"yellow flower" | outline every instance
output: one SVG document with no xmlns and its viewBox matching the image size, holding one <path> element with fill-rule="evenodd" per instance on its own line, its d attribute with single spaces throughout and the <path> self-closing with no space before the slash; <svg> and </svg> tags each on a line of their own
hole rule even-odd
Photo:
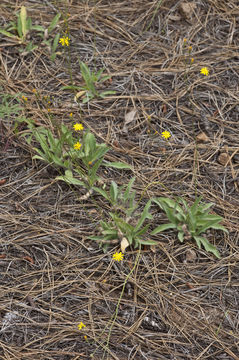
<svg viewBox="0 0 239 360">
<path fill-rule="evenodd" d="M 195 62 L 194 61 L 194 58 L 191 58 L 191 63 Z"/>
<path fill-rule="evenodd" d="M 187 41 L 187 39 L 185 38 L 183 40 L 185 44 Z"/>
<path fill-rule="evenodd" d="M 207 67 L 203 67 L 202 69 L 201 67 L 200 73 L 206 76 L 210 75 L 209 74 L 209 71 Z"/>
<path fill-rule="evenodd" d="M 84 327 L 86 327 L 84 323 L 82 321 L 79 325 L 78 323 L 78 329 L 80 330 Z"/>
<path fill-rule="evenodd" d="M 80 131 L 84 129 L 83 125 L 79 123 L 77 123 L 73 125 L 75 131 Z"/>
<path fill-rule="evenodd" d="M 78 142 L 74 144 L 74 149 L 76 150 L 80 150 L 80 149 L 82 145 Z"/>
<path fill-rule="evenodd" d="M 59 43 L 61 43 L 62 46 L 69 46 L 69 42 L 70 40 L 68 36 L 62 36 L 64 37 L 60 38 Z"/>
<path fill-rule="evenodd" d="M 171 138 L 171 135 L 169 131 L 163 131 L 161 134 L 163 138 L 168 139 L 170 136 Z"/>
<path fill-rule="evenodd" d="M 29 100 L 28 99 L 27 97 L 23 96 L 22 95 L 22 99 L 25 101 Z"/>
<path fill-rule="evenodd" d="M 73 117 L 73 113 L 71 113 L 70 112 L 69 117 Z"/>
<path fill-rule="evenodd" d="M 120 251 L 119 254 L 117 251 L 114 255 L 113 253 L 113 259 L 117 261 L 119 261 L 123 260 L 124 254 L 123 255 Z"/>
</svg>

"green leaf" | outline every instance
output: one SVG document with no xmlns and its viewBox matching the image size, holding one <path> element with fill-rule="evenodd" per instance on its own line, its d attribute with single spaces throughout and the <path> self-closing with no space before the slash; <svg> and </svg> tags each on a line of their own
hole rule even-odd
<svg viewBox="0 0 239 360">
<path fill-rule="evenodd" d="M 191 212 L 193 216 L 196 215 L 197 212 L 199 207 L 198 206 L 201 200 L 202 200 L 202 196 L 198 197 L 197 197 L 194 202 L 190 209 L 191 209 Z"/>
<path fill-rule="evenodd" d="M 128 184 L 125 192 L 123 196 L 123 201 L 125 202 L 129 199 L 131 190 L 136 177 L 132 177 L 134 178 L 131 178 Z M 131 199 L 132 199 L 133 201 L 134 197 L 133 195 Z"/>
<path fill-rule="evenodd" d="M 70 170 L 66 170 L 65 173 L 65 175 L 56 177 L 56 180 L 60 180 L 64 181 L 69 184 L 75 185 L 79 185 L 85 187 L 86 187 L 84 182 L 81 181 L 73 177 L 73 175 L 71 171 Z"/>
<path fill-rule="evenodd" d="M 92 75 L 88 67 L 84 62 L 80 61 L 80 67 L 82 76 L 86 84 L 87 88 L 92 94 L 92 95 L 96 95 L 96 93 L 97 93 L 92 79 Z"/>
<path fill-rule="evenodd" d="M 142 245 L 156 245 L 159 243 L 157 241 L 151 240 L 140 240 L 139 238 L 138 242 Z"/>
<path fill-rule="evenodd" d="M 117 202 L 116 201 L 118 196 L 118 188 L 117 184 L 113 181 L 111 183 L 110 190 L 110 194 L 113 204 Z"/>
<path fill-rule="evenodd" d="M 52 57 L 53 55 L 57 56 L 54 54 L 55 52 L 59 42 L 60 34 L 58 34 L 60 33 L 56 34 L 56 36 L 55 36 L 51 50 L 53 54 L 52 53 Z"/>
<path fill-rule="evenodd" d="M 184 233 L 182 232 L 178 232 L 178 235 L 177 233 L 179 241 L 182 243 L 184 240 Z"/>
<path fill-rule="evenodd" d="M 97 187 L 93 187 L 93 189 L 101 195 L 110 202 L 110 199 L 106 191 L 102 189 Z"/>
<path fill-rule="evenodd" d="M 154 229 L 151 233 L 151 235 L 154 235 L 165 230 L 170 229 L 175 229 L 177 226 L 173 223 L 166 223 L 168 224 L 164 224 L 160 225 Z"/>
<path fill-rule="evenodd" d="M 105 145 L 107 144 L 99 144 L 101 145 L 97 145 L 95 150 L 93 151 L 95 152 L 92 151 L 89 161 L 92 161 L 93 162 L 98 159 L 104 156 L 109 150 L 109 148 Z"/>
<path fill-rule="evenodd" d="M 51 32 L 56 26 L 61 16 L 61 14 L 60 13 L 56 14 L 56 15 L 51 22 L 48 28 L 48 33 L 50 34 Z"/>
<path fill-rule="evenodd" d="M 95 75 L 95 79 L 97 82 L 100 78 L 102 73 L 103 73 L 103 69 L 100 69 Z"/>
<path fill-rule="evenodd" d="M 151 224 L 148 224 L 140 230 L 135 233 L 135 237 L 139 237 L 143 234 L 146 233 L 150 225 Z"/>
<path fill-rule="evenodd" d="M 40 149 L 34 148 L 35 151 L 39 154 L 40 154 L 41 157 L 44 158 L 44 161 L 50 163 L 51 163 L 51 160 L 50 153 L 44 153 L 39 150 Z"/>
<path fill-rule="evenodd" d="M 229 232 L 228 231 L 223 225 L 219 224 L 213 224 L 215 225 L 211 225 L 211 228 L 218 230 L 221 230 L 227 233 L 228 235 Z"/>
<path fill-rule="evenodd" d="M 99 97 L 103 98 L 107 96 L 108 95 L 112 95 L 116 93 L 116 91 L 110 90 L 106 91 L 104 91 L 100 93 L 99 92 Z"/>
<path fill-rule="evenodd" d="M 31 158 L 34 159 L 38 159 L 44 161 L 44 162 L 47 161 L 45 157 L 42 157 L 38 155 L 35 155 Z"/>
<path fill-rule="evenodd" d="M 206 251 L 213 253 L 217 258 L 221 258 L 220 254 L 216 247 L 209 242 L 206 238 L 199 236 L 195 236 L 193 237 L 196 241 L 198 245 L 199 243 L 198 247 L 201 248 L 201 244 L 199 244 L 202 243 Z"/>
<path fill-rule="evenodd" d="M 53 162 L 57 165 L 61 167 L 64 167 L 64 165 L 61 159 L 55 155 L 53 154 L 51 154 L 51 156 L 52 162 Z"/>
<path fill-rule="evenodd" d="M 148 211 L 151 205 L 151 200 L 149 200 L 145 206 L 141 216 L 135 228 L 135 231 L 139 230 L 142 225 L 147 217 L 147 219 L 151 219 L 153 218 L 151 214 Z"/>
<path fill-rule="evenodd" d="M 47 144 L 46 137 L 42 134 L 40 134 L 36 132 L 35 134 L 35 138 L 39 141 L 40 144 L 42 149 L 47 156 L 49 157 L 50 153 L 49 148 Z"/>
<path fill-rule="evenodd" d="M 13 38 L 19 41 L 21 40 L 20 37 L 16 36 L 13 34 L 9 32 L 2 29 L 1 28 L 0 33 L 8 37 Z"/>
<path fill-rule="evenodd" d="M 112 235 L 116 238 L 118 238 L 118 233 L 116 229 L 106 229 L 108 230 L 104 230 L 101 232 L 105 235 Z"/>
<path fill-rule="evenodd" d="M 18 25 L 18 31 L 21 38 L 23 36 L 24 40 L 26 36 L 28 31 L 27 30 L 27 11 L 25 6 L 23 6 L 21 7 L 20 16 L 20 21 Z M 22 35 L 20 35 L 21 33 Z"/>
<path fill-rule="evenodd" d="M 86 156 L 89 156 L 90 154 L 94 154 L 96 149 L 96 143 L 95 136 L 90 132 L 86 132 L 84 138 L 83 142 L 84 144 L 84 151 Z"/>
<path fill-rule="evenodd" d="M 204 205 L 199 206 L 199 210 L 201 213 L 205 213 L 206 211 L 210 209 L 210 207 L 211 207 L 215 204 L 213 203 L 209 203 Z"/>
<path fill-rule="evenodd" d="M 208 229 L 212 227 L 212 226 L 217 224 L 218 222 L 218 220 L 214 220 L 210 221 L 206 221 L 205 223 L 206 224 L 197 228 L 196 235 L 198 235 L 204 232 Z"/>
<path fill-rule="evenodd" d="M 128 169 L 132 170 L 132 167 L 129 165 L 125 163 L 121 162 L 107 162 L 105 161 L 101 164 L 107 167 L 110 167 L 120 169 Z"/>
<path fill-rule="evenodd" d="M 52 132 L 48 130 L 47 132 L 47 136 L 50 147 L 50 149 L 53 153 L 56 149 L 57 143 L 57 141 L 53 136 Z"/>
<path fill-rule="evenodd" d="M 33 25 L 31 28 L 31 30 L 35 30 L 39 32 L 44 32 L 45 31 L 44 27 L 43 27 L 39 25 Z"/>
</svg>

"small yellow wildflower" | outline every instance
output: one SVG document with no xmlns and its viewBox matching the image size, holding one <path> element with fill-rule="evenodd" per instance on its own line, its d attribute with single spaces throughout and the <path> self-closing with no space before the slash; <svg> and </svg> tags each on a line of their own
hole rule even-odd
<svg viewBox="0 0 239 360">
<path fill-rule="evenodd" d="M 74 149 L 76 150 L 80 150 L 80 149 L 82 145 L 78 142 L 75 144 L 74 145 Z"/>
<path fill-rule="evenodd" d="M 87 342 L 87 336 L 85 334 L 84 338 Z"/>
<path fill-rule="evenodd" d="M 80 331 L 83 327 L 87 327 L 86 326 L 82 321 L 79 325 L 78 323 L 78 328 Z"/>
<path fill-rule="evenodd" d="M 183 42 L 186 43 L 187 41 L 186 37 L 185 39 L 184 37 Z"/>
<path fill-rule="evenodd" d="M 124 254 L 123 255 L 120 251 L 119 254 L 117 251 L 114 255 L 113 253 L 113 259 L 117 261 L 119 261 L 123 260 Z"/>
<path fill-rule="evenodd" d="M 209 71 L 207 67 L 203 67 L 202 69 L 201 67 L 200 73 L 206 76 L 210 75 L 209 74 Z"/>
<path fill-rule="evenodd" d="M 88 163 L 89 165 L 93 165 L 91 164 L 94 162 L 90 161 Z"/>
<path fill-rule="evenodd" d="M 47 110 L 50 114 L 51 110 L 49 107 Z"/>
<path fill-rule="evenodd" d="M 170 132 L 166 130 L 167 131 L 163 131 L 161 134 L 163 138 L 168 139 L 170 136 L 171 138 L 171 136 Z"/>
<path fill-rule="evenodd" d="M 194 58 L 191 58 L 191 63 L 195 62 L 194 61 Z"/>
<path fill-rule="evenodd" d="M 192 49 L 192 46 L 189 46 L 188 49 L 190 53 Z"/>
<path fill-rule="evenodd" d="M 69 42 L 70 40 L 68 36 L 62 36 L 64 37 L 60 38 L 59 43 L 61 43 L 62 46 L 69 46 Z"/>
<path fill-rule="evenodd" d="M 35 94 L 37 93 L 37 90 L 35 88 L 31 91 Z"/>
<path fill-rule="evenodd" d="M 25 101 L 29 100 L 28 99 L 27 97 L 23 96 L 22 95 L 22 99 Z"/>
<path fill-rule="evenodd" d="M 84 129 L 83 125 L 79 123 L 77 123 L 73 125 L 75 131 L 80 131 Z"/>
<path fill-rule="evenodd" d="M 70 113 L 69 116 L 70 117 L 72 118 L 73 117 L 73 113 Z"/>
</svg>

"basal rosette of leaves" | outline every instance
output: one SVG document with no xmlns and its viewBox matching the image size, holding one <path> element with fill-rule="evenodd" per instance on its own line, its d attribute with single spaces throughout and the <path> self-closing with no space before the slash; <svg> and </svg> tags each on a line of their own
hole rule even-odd
<svg viewBox="0 0 239 360">
<path fill-rule="evenodd" d="M 152 199 L 166 214 L 170 222 L 165 224 L 160 225 L 151 232 L 151 236 L 168 229 L 176 229 L 178 232 L 178 238 L 180 242 L 182 242 L 191 238 L 196 241 L 198 248 L 204 247 L 206 251 L 213 253 L 218 258 L 220 258 L 220 254 L 217 248 L 209 242 L 207 238 L 201 235 L 211 228 L 212 229 L 221 230 L 228 233 L 227 229 L 219 223 L 224 219 L 220 216 L 209 213 L 213 203 L 203 204 L 205 203 L 200 204 L 202 197 L 197 197 L 191 208 L 184 199 L 180 198 L 176 201 L 163 197 L 162 197 Z"/>
</svg>

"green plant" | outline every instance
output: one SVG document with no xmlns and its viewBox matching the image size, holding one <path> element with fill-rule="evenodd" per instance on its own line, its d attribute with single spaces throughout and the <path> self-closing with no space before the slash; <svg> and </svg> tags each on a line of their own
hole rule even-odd
<svg viewBox="0 0 239 360">
<path fill-rule="evenodd" d="M 131 169 L 129 165 L 121 162 L 108 162 L 104 160 L 104 156 L 109 150 L 105 143 L 99 144 L 97 143 L 94 135 L 89 131 L 87 131 L 82 135 L 81 144 L 74 137 L 68 127 L 62 124 L 55 135 L 48 129 L 41 126 L 36 127 L 33 120 L 23 118 L 18 121 L 21 122 L 26 122 L 28 129 L 20 133 L 20 136 L 24 136 L 29 145 L 34 137 L 41 147 L 34 147 L 34 149 L 37 154 L 33 156 L 33 159 L 38 159 L 65 169 L 65 174 L 57 177 L 56 179 L 65 181 L 67 184 L 80 185 L 90 190 L 96 182 L 101 180 L 97 173 L 100 166 L 112 167 L 120 169 Z M 80 151 L 74 148 L 76 144 L 79 144 Z M 76 178 L 78 175 L 80 179 Z"/>
<path fill-rule="evenodd" d="M 224 219 L 218 215 L 208 214 L 213 203 L 203 204 L 205 203 L 200 204 L 202 198 L 198 197 L 190 208 L 184 199 L 180 198 L 176 201 L 163 197 L 151 199 L 166 213 L 170 223 L 160 225 L 151 232 L 151 236 L 168 229 L 176 229 L 178 232 L 178 238 L 182 243 L 186 239 L 193 238 L 196 242 L 198 247 L 201 248 L 201 244 L 203 245 L 206 251 L 211 252 L 218 258 L 220 258 L 220 254 L 216 247 L 209 242 L 206 238 L 200 235 L 210 228 L 224 231 L 228 233 L 227 229 L 218 223 Z M 182 203 L 182 206 L 178 205 Z"/>
<path fill-rule="evenodd" d="M 104 161 L 104 156 L 109 150 L 105 143 L 99 144 L 97 143 L 94 135 L 90 131 L 86 131 L 82 137 L 82 142 L 80 150 L 70 151 L 66 154 L 70 156 L 74 167 L 74 171 L 80 176 L 81 180 L 77 180 L 69 171 L 64 173 L 65 175 L 57 177 L 58 180 L 62 180 L 68 183 L 68 184 L 81 185 L 87 188 L 87 189 L 91 189 L 97 181 L 101 182 L 101 178 L 97 174 L 98 169 L 102 165 L 108 167 L 114 167 L 120 169 L 130 169 L 130 166 L 121 162 L 108 162 Z M 80 166 L 78 160 L 80 159 L 83 165 L 83 168 Z"/>
<path fill-rule="evenodd" d="M 27 10 L 25 6 L 22 6 L 20 11 L 17 15 L 17 21 L 15 22 L 11 21 L 9 25 L 4 29 L 0 29 L 0 33 L 15 40 L 20 44 L 25 45 L 25 48 L 20 48 L 20 52 L 28 53 L 38 48 L 32 41 L 27 41 L 27 35 L 32 31 L 37 31 L 40 37 L 45 40 L 42 42 L 49 46 L 52 50 L 52 56 L 54 60 L 55 56 L 54 56 L 58 40 L 59 40 L 59 34 L 56 35 L 51 45 L 51 43 L 45 39 L 48 35 L 56 26 L 61 15 L 59 14 L 56 15 L 47 29 L 39 25 L 32 25 L 32 21 L 30 17 L 27 17 Z"/>
<path fill-rule="evenodd" d="M 20 104 L 20 99 L 19 99 L 21 94 L 18 93 L 14 95 L 8 94 L 5 93 L 1 87 L 0 88 L 0 96 L 1 100 L 0 107 L 0 118 L 10 117 L 12 115 L 18 115 L 21 110 L 23 109 L 21 105 Z"/>
<path fill-rule="evenodd" d="M 48 129 L 44 128 L 45 127 L 32 128 L 35 139 L 40 143 L 41 149 L 35 148 L 33 149 L 39 154 L 34 156 L 33 155 L 33 159 L 39 159 L 48 163 L 52 163 L 63 168 L 70 169 L 72 165 L 69 152 L 67 151 L 66 147 L 72 146 L 74 142 L 72 135 L 68 128 L 62 124 L 59 132 L 59 136 L 55 137 L 52 132 Z"/>
<path fill-rule="evenodd" d="M 151 200 L 148 201 L 140 215 L 134 215 L 135 211 L 139 208 L 139 204 L 136 203 L 135 198 L 136 192 L 131 190 L 136 177 L 132 177 L 125 190 L 125 186 L 118 187 L 118 185 L 112 180 L 109 192 L 107 192 L 100 188 L 94 187 L 93 189 L 100 194 L 111 203 L 114 212 L 108 212 L 113 221 L 100 221 L 102 235 L 96 236 L 92 236 L 89 238 L 100 242 L 100 246 L 103 246 L 105 251 L 112 242 L 121 242 L 121 246 L 122 252 L 129 245 L 133 245 L 134 248 L 137 248 L 144 244 L 147 245 L 153 245 L 158 243 L 151 240 L 145 240 L 143 239 L 150 225 L 143 226 L 146 219 L 152 219 L 152 215 L 148 212 L 151 205 Z"/>
<path fill-rule="evenodd" d="M 98 97 L 103 98 L 111 94 L 115 94 L 115 91 L 110 91 L 112 90 L 107 91 L 99 92 L 96 88 L 97 83 L 100 83 L 110 79 L 110 76 L 102 76 L 103 70 L 103 69 L 100 70 L 96 73 L 90 70 L 87 65 L 83 62 L 79 60 L 81 73 L 85 84 L 84 86 L 65 86 L 61 89 L 68 89 L 80 91 L 76 94 L 75 99 L 76 100 L 81 97 L 83 96 L 83 98 L 82 102 L 85 103 L 89 102 L 92 99 Z"/>
</svg>

